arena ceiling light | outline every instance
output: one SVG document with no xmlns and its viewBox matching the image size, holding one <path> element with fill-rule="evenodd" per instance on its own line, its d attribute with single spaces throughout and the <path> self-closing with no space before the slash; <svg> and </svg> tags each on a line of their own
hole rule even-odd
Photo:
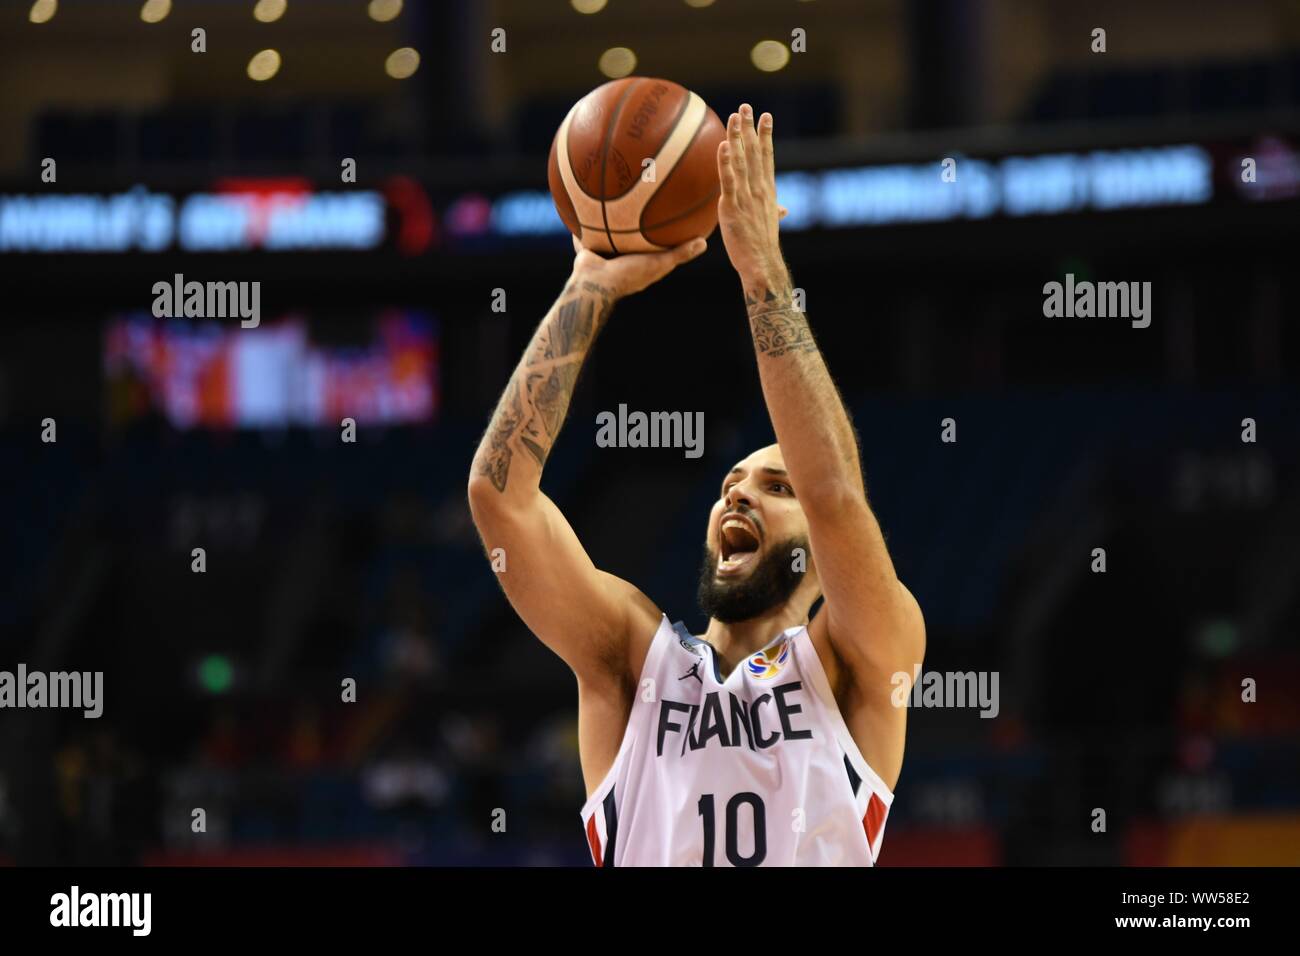
<svg viewBox="0 0 1300 956">
<path fill-rule="evenodd" d="M 276 21 L 285 13 L 287 6 L 286 0 L 258 0 L 254 8 L 253 15 L 259 22 L 268 23 Z"/>
<path fill-rule="evenodd" d="M 171 11 L 171 0 L 145 0 L 140 11 L 140 19 L 146 23 L 158 23 L 167 17 Z"/>
<path fill-rule="evenodd" d="M 605 50 L 600 57 L 598 64 L 600 71 L 606 76 L 612 79 L 620 78 L 631 74 L 636 67 L 637 60 L 634 52 L 626 47 L 615 47 Z"/>
<path fill-rule="evenodd" d="M 751 61 L 756 68 L 764 72 L 775 72 L 784 68 L 789 63 L 790 53 L 787 47 L 779 41 L 771 40 L 763 40 L 756 44 L 751 51 Z"/>
<path fill-rule="evenodd" d="M 277 74 L 281 65 L 281 57 L 277 50 L 271 49 L 265 49 L 255 54 L 250 60 L 247 67 L 247 75 L 252 79 L 259 82 L 269 80 Z"/>
<path fill-rule="evenodd" d="M 402 10 L 402 0 L 370 0 L 368 7 L 368 14 L 370 18 L 378 22 L 387 22 L 396 18 Z"/>
<path fill-rule="evenodd" d="M 40 24 L 48 22 L 57 12 L 57 0 L 35 0 L 29 12 L 29 21 L 35 24 Z"/>
<path fill-rule="evenodd" d="M 393 51 L 386 59 L 385 70 L 388 75 L 395 79 L 405 79 L 413 75 L 418 69 L 420 62 L 419 52 L 410 47 L 404 47 Z"/>
<path fill-rule="evenodd" d="M 581 14 L 594 14 L 599 12 L 604 9 L 607 4 L 607 0 L 570 0 L 571 5 L 575 11 Z"/>
</svg>

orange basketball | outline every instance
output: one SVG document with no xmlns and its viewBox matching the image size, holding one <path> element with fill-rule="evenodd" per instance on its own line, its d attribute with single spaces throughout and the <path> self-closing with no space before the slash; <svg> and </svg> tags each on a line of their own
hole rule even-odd
<svg viewBox="0 0 1300 956">
<path fill-rule="evenodd" d="M 605 253 L 646 252 L 668 248 L 698 237 L 707 237 L 716 226 L 719 185 L 716 164 L 716 151 L 726 132 L 722 122 L 698 95 L 669 80 L 629 76 L 603 84 L 579 100 L 571 109 L 554 137 L 548 164 L 548 179 L 555 205 L 564 223 L 586 248 Z"/>
</svg>

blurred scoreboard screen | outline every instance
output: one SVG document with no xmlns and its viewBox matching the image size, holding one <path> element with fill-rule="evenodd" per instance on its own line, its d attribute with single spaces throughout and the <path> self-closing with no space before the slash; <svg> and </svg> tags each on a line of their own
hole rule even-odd
<svg viewBox="0 0 1300 956">
<path fill-rule="evenodd" d="M 255 330 L 213 321 L 158 319 L 145 312 L 111 318 L 104 335 L 104 365 L 113 422 L 120 425 L 148 415 L 160 415 L 177 429 L 208 428 L 338 427 L 345 417 L 363 424 L 398 425 L 432 422 L 438 410 L 439 343 L 436 323 L 424 313 L 391 310 L 369 322 L 370 338 L 361 344 L 341 346 L 313 341 L 311 322 L 298 316 L 263 322 Z"/>
<path fill-rule="evenodd" d="M 345 190 L 318 187 L 304 179 L 219 179 L 205 191 L 159 192 L 141 185 L 106 193 L 0 192 L 0 253 L 51 254 L 82 253 L 363 253 L 399 258 L 439 252 L 493 251 L 530 238 L 554 239 L 568 235 L 544 181 L 522 188 L 484 182 L 439 189 L 406 176 L 392 176 L 368 188 Z M 976 157 L 960 155 L 898 163 L 785 169 L 777 175 L 777 191 L 789 210 L 782 231 L 870 228 L 900 224 L 1066 215 L 1131 209 L 1281 201 L 1300 198 L 1300 146 L 1292 136 L 1263 135 L 1245 139 Z"/>
</svg>

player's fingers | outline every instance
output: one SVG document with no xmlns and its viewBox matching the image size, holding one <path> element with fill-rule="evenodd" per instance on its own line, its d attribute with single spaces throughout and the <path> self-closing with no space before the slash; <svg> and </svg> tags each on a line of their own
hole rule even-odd
<svg viewBox="0 0 1300 956">
<path fill-rule="evenodd" d="M 657 278 L 667 274 L 678 266 L 700 255 L 706 247 L 705 239 L 698 238 L 661 252 L 643 254 L 653 276 Z"/>
<path fill-rule="evenodd" d="M 575 254 L 580 254 L 584 248 L 577 236 L 571 234 L 572 242 Z"/>
<path fill-rule="evenodd" d="M 731 153 L 729 140 L 724 139 L 719 145 L 717 159 L 722 198 L 734 200 L 736 191 L 736 177 Z"/>
<path fill-rule="evenodd" d="M 732 113 L 728 123 L 727 138 L 731 161 L 736 177 L 736 185 L 738 190 L 747 190 L 748 182 L 747 160 L 741 128 L 741 118 L 739 113 Z"/>
<path fill-rule="evenodd" d="M 757 191 L 763 187 L 762 176 L 764 172 L 760 146 L 755 126 L 755 119 L 752 108 L 747 102 L 740 106 L 741 124 L 741 138 L 745 149 L 747 172 L 750 182 L 751 191 Z"/>
<path fill-rule="evenodd" d="M 680 245 L 669 251 L 676 265 L 689 261 L 703 253 L 707 246 L 706 240 L 702 238 L 696 238 Z"/>
<path fill-rule="evenodd" d="M 762 161 L 764 180 L 774 188 L 774 181 L 775 177 L 774 166 L 773 116 L 766 112 L 760 117 L 758 129 L 759 149 Z"/>
</svg>

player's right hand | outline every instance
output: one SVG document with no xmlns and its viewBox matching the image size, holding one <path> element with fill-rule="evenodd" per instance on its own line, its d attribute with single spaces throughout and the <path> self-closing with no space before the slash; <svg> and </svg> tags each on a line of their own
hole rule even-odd
<svg viewBox="0 0 1300 956">
<path fill-rule="evenodd" d="M 613 297 L 621 297 L 639 292 L 665 276 L 679 265 L 702 254 L 708 245 L 704 239 L 698 238 L 661 252 L 645 253 L 629 253 L 607 258 L 582 247 L 577 238 L 573 237 L 575 255 L 573 277 L 595 282 L 608 290 Z"/>
<path fill-rule="evenodd" d="M 751 106 L 746 103 L 728 118 L 727 137 L 719 144 L 717 158 L 721 193 L 718 208 L 719 227 L 728 256 L 746 289 L 771 287 L 787 277 L 779 243 L 779 223 L 788 211 L 777 202 L 773 150 L 773 117 L 765 112 L 756 120 Z"/>
</svg>

